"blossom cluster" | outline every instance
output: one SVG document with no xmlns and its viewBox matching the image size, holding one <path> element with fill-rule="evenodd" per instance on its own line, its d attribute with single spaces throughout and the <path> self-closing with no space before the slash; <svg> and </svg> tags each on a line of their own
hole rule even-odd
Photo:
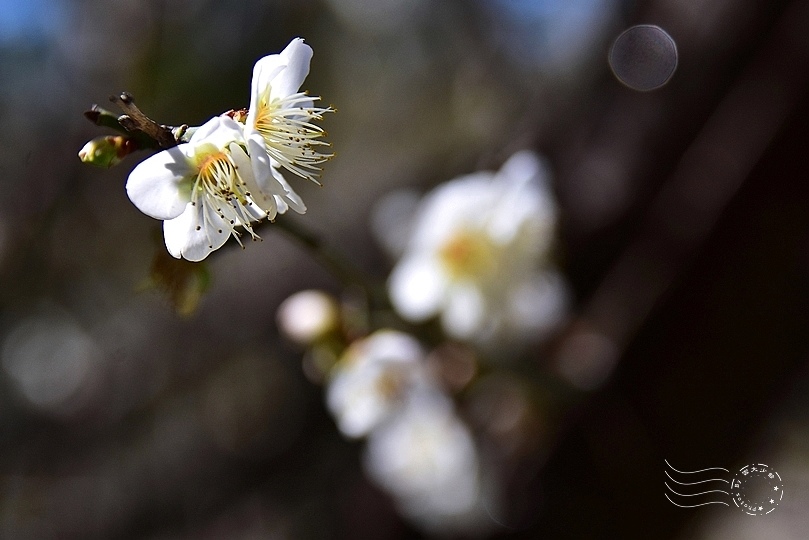
<svg viewBox="0 0 809 540">
<path fill-rule="evenodd" d="M 287 337 L 307 347 L 304 368 L 312 379 L 325 385 L 326 403 L 340 431 L 348 438 L 365 440 L 364 465 L 368 476 L 391 496 L 401 513 L 426 529 L 443 534 L 478 534 L 493 522 L 500 486 L 482 451 L 488 441 L 476 435 L 464 417 L 460 396 L 474 386 L 477 373 L 505 363 L 498 361 L 514 355 L 522 343 L 543 338 L 563 320 L 568 302 L 568 286 L 552 261 L 558 215 L 544 159 L 526 149 L 512 155 L 498 171 L 479 171 L 447 181 L 408 205 L 382 204 L 374 215 L 378 236 L 396 259 L 386 284 L 390 304 L 370 306 L 373 286 L 367 283 L 365 311 L 357 328 L 348 328 L 345 306 L 324 292 L 297 292 L 279 307 L 278 324 Z M 284 177 L 283 171 L 317 183 L 321 164 L 332 156 L 321 151 L 323 130 L 314 123 L 333 109 L 314 106 L 315 99 L 299 91 L 308 73 L 313 50 L 298 37 L 280 53 L 264 57 L 254 65 L 249 109 L 220 114 L 194 129 L 187 141 L 157 153 L 133 168 L 125 187 L 132 202 L 147 215 L 162 220 L 166 248 L 173 257 L 199 262 L 234 236 L 238 242 L 245 233 L 256 239 L 255 224 L 291 210 L 304 214 L 306 206 Z M 523 419 L 531 417 L 531 406 L 518 397 L 510 400 L 496 432 L 522 429 Z M 433 364 L 448 360 L 437 351 L 455 347 L 465 350 L 455 383 Z M 99 152 L 96 144 L 82 151 L 89 157 Z M 429 351 L 421 337 L 439 345 Z M 97 154 L 110 163 L 120 156 Z M 371 325 L 379 320 L 394 321 L 390 324 Z"/>
<path fill-rule="evenodd" d="M 316 358 L 317 378 L 326 385 L 326 401 L 340 431 L 348 438 L 365 439 L 364 464 L 368 477 L 390 494 L 400 513 L 424 529 L 441 534 L 479 534 L 492 524 L 491 514 L 499 507 L 499 479 L 487 462 L 477 437 L 455 405 L 458 397 L 481 381 L 475 381 L 479 361 L 492 360 L 488 367 L 502 365 L 517 343 L 539 338 L 551 331 L 564 317 L 568 295 L 565 281 L 554 267 L 551 256 L 557 223 L 557 212 L 544 161 L 533 152 L 525 150 L 512 155 L 497 172 L 480 171 L 445 182 L 419 200 L 394 195 L 373 215 L 379 238 L 398 259 L 387 281 L 392 308 L 402 320 L 401 328 L 438 319 L 446 336 L 436 349 L 428 350 L 414 333 L 382 327 L 347 333 L 341 326 L 339 304 L 326 294 L 308 290 L 291 296 L 279 309 L 279 326 L 289 338 L 309 347 L 308 359 Z M 462 347 L 465 366 L 451 385 L 439 366 L 451 358 L 442 350 Z M 531 409 L 516 397 L 507 408 L 508 425 L 520 425 L 518 411 Z"/>
<path fill-rule="evenodd" d="M 305 205 L 281 173 L 282 168 L 302 178 L 317 182 L 319 164 L 331 157 L 317 148 L 328 144 L 320 139 L 325 132 L 312 122 L 333 109 L 313 106 L 316 99 L 299 90 L 309 71 L 312 49 L 297 37 L 279 54 L 267 55 L 256 63 L 253 72 L 249 110 L 224 114 L 211 119 L 195 130 L 188 141 L 160 152 L 140 163 L 129 175 L 126 187 L 130 200 L 145 214 L 162 221 L 166 246 L 172 256 L 193 261 L 201 261 L 233 236 L 239 241 L 242 229 L 256 240 L 253 224 L 263 219 L 273 220 L 290 208 L 299 213 L 307 211 Z"/>
<path fill-rule="evenodd" d="M 457 413 L 453 399 L 442 383 L 433 366 L 428 365 L 426 349 L 413 335 L 392 329 L 383 328 L 351 342 L 338 353 L 334 362 L 323 370 L 327 405 L 342 433 L 349 438 L 366 440 L 363 464 L 370 479 L 389 493 L 400 512 L 424 528 L 436 532 L 461 532 L 484 526 L 485 510 L 495 496 L 484 489 L 480 453 L 470 429 Z M 339 316 L 335 301 L 319 291 L 302 291 L 287 299 L 279 310 L 279 324 L 289 338 L 314 346 L 314 351 L 329 347 L 329 338 L 339 326 Z"/>
</svg>

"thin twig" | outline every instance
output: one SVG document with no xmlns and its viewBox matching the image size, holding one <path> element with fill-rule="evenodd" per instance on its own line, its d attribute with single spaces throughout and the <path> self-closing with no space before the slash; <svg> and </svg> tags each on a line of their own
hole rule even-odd
<svg viewBox="0 0 809 540">
<path fill-rule="evenodd" d="M 131 131 L 122 126 L 119 120 L 119 115 L 93 104 L 91 109 L 84 112 L 85 118 L 97 125 L 103 127 L 107 127 L 124 134 L 136 143 L 138 149 L 159 149 L 160 145 L 154 138 L 141 131 Z"/>
<path fill-rule="evenodd" d="M 388 302 L 380 300 L 385 297 L 383 285 L 376 279 L 370 276 L 351 262 L 339 252 L 328 246 L 313 232 L 291 219 L 279 219 L 272 224 L 281 230 L 308 249 L 316 259 L 340 281 L 346 287 L 355 286 L 363 290 L 367 298 L 373 305 L 385 304 Z"/>
<path fill-rule="evenodd" d="M 177 145 L 179 141 L 175 137 L 170 128 L 158 124 L 149 118 L 135 105 L 133 97 L 128 92 L 123 92 L 116 96 L 111 96 L 110 100 L 121 108 L 126 114 L 119 117 L 118 120 L 119 124 L 129 131 L 134 132 L 138 131 L 144 133 L 156 141 L 161 148 L 170 148 Z"/>
</svg>

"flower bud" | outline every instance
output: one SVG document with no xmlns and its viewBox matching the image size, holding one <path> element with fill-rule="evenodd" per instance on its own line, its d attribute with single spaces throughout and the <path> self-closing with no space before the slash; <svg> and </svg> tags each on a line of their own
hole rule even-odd
<svg viewBox="0 0 809 540">
<path fill-rule="evenodd" d="M 82 162 L 90 164 L 98 167 L 109 168 L 119 163 L 127 155 L 136 150 L 136 145 L 134 141 L 126 136 L 119 135 L 117 136 L 102 136 L 94 138 L 85 144 L 78 154 Z"/>
<path fill-rule="evenodd" d="M 335 299 L 326 293 L 315 290 L 305 290 L 294 294 L 285 300 L 278 308 L 277 317 L 279 328 L 290 340 L 302 345 L 310 345 L 322 339 L 337 329 L 340 323 L 339 318 L 339 308 Z"/>
</svg>

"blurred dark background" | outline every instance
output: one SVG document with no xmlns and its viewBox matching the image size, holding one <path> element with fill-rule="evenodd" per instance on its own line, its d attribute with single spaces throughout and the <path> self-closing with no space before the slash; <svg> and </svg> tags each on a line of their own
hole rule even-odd
<svg viewBox="0 0 809 540">
<path fill-rule="evenodd" d="M 494 535 L 518 538 L 805 538 L 809 497 L 809 195 L 809 1 L 748 0 L 487 0 L 135 1 L 0 1 L 0 319 L 0 538 L 407 538 L 421 535 L 362 474 L 359 444 L 343 440 L 322 404 L 322 391 L 303 377 L 300 351 L 278 337 L 274 309 L 287 295 L 305 287 L 339 291 L 339 284 L 288 238 L 265 227 L 262 244 L 227 245 L 210 265 L 214 281 L 193 317 L 178 317 L 161 293 L 143 289 L 156 251 L 162 249 L 155 223 L 126 199 L 124 180 L 140 156 L 109 170 L 92 169 L 75 156 L 86 140 L 103 133 L 80 114 L 119 90 L 129 90 L 146 113 L 163 124 L 199 124 L 218 113 L 247 105 L 252 65 L 260 56 L 281 50 L 292 37 L 303 36 L 316 52 L 305 87 L 339 109 L 323 122 L 338 156 L 325 166 L 324 187 L 294 183 L 310 210 L 296 220 L 317 231 L 369 272 L 383 278 L 391 266 L 373 240 L 367 221 L 373 201 L 396 187 L 421 189 L 480 168 L 496 169 L 514 151 L 528 146 L 548 156 L 562 216 L 559 260 L 576 296 L 569 326 L 531 357 L 543 371 L 569 373 L 569 365 L 614 367 L 609 378 L 591 385 L 555 418 L 541 456 L 509 474 L 508 523 Z M 768 463 L 780 472 L 786 487 L 784 503 L 771 515 L 752 517 L 724 507 L 676 508 L 663 497 L 663 459 L 684 470 Z M 680 62 L 670 83 L 649 93 L 632 90 L 616 80 L 606 60 L 611 42 L 634 24 L 659 24 L 676 41 Z"/>
</svg>

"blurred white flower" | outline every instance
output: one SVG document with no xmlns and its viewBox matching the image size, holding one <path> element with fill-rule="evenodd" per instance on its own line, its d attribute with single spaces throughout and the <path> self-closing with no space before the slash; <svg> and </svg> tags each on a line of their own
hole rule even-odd
<svg viewBox="0 0 809 540">
<path fill-rule="evenodd" d="M 480 172 L 461 177 L 439 186 L 424 198 L 416 211 L 412 233 L 403 256 L 389 278 L 389 292 L 395 308 L 406 319 L 417 322 L 439 315 L 446 331 L 454 337 L 484 340 L 503 330 L 541 330 L 543 325 L 555 323 L 563 309 L 566 296 L 564 282 L 558 274 L 539 272 L 553 241 L 557 216 L 555 204 L 548 184 L 546 167 L 536 154 L 522 150 L 511 157 L 498 172 Z"/>
<path fill-rule="evenodd" d="M 327 392 L 327 405 L 337 421 L 340 430 L 347 436 L 355 438 L 365 436 L 403 406 L 408 396 L 415 388 L 429 384 L 423 361 L 424 354 L 420 344 L 412 336 L 392 330 L 380 330 L 366 338 L 353 342 L 335 367 Z"/>
<path fill-rule="evenodd" d="M 468 428 L 455 414 L 451 400 L 440 392 L 423 391 L 414 393 L 399 413 L 370 433 L 363 463 L 370 477 L 393 496 L 400 511 L 405 515 L 426 528 L 445 532 L 467 530 L 474 525 L 480 526 L 483 514 L 481 481 L 478 452 Z"/>
<path fill-rule="evenodd" d="M 246 122 L 246 132 L 250 154 L 262 155 L 255 149 L 264 148 L 274 165 L 283 167 L 297 175 L 315 182 L 320 170 L 319 164 L 329 159 L 332 155 L 319 152 L 316 146 L 329 146 L 319 138 L 326 133 L 311 121 L 321 120 L 324 113 L 334 109 L 314 107 L 312 103 L 320 98 L 314 98 L 299 90 L 308 73 L 313 51 L 301 38 L 294 38 L 281 53 L 266 56 L 255 63 L 252 80 L 250 106 Z"/>
<path fill-rule="evenodd" d="M 225 115 L 213 118 L 198 128 L 188 142 L 160 152 L 142 162 L 130 173 L 126 187 L 129 198 L 145 214 L 164 221 L 164 235 L 167 248 L 172 256 L 198 262 L 223 245 L 230 236 L 240 237 L 235 227 L 242 226 L 252 237 L 257 238 L 250 224 L 265 217 L 272 219 L 290 207 L 302 214 L 306 209 L 301 200 L 288 185 L 280 173 L 270 166 L 267 154 L 262 148 L 253 148 L 248 157 L 242 125 Z"/>
<path fill-rule="evenodd" d="M 370 220 L 371 230 L 376 240 L 392 258 L 398 258 L 402 256 L 412 235 L 413 217 L 419 205 L 421 196 L 416 190 L 408 189 L 399 189 L 386 194 L 378 199 L 371 210 Z"/>
</svg>

